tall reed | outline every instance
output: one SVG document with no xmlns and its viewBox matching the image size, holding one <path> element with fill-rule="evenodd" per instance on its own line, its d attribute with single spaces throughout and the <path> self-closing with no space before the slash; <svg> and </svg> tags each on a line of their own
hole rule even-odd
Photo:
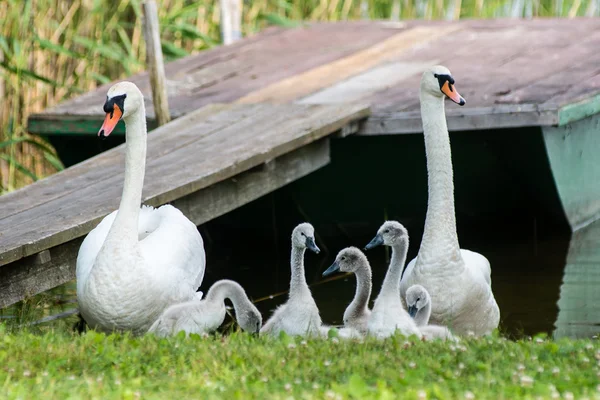
<svg viewBox="0 0 600 400">
<path fill-rule="evenodd" d="M 142 70 L 145 53 L 141 24 L 141 0 L 0 0 L 0 193 L 13 190 L 63 168 L 52 147 L 41 138 L 28 134 L 26 128 L 27 116 L 75 95 L 94 89 L 98 85 Z M 569 17 L 600 14 L 600 0 L 302 0 L 244 0 L 242 30 L 245 35 L 256 32 L 270 24 L 293 26 L 298 20 L 395 19 L 437 19 L 551 16 Z M 215 0 L 158 0 L 163 52 L 167 61 L 206 49 L 219 44 L 219 2 Z"/>
</svg>

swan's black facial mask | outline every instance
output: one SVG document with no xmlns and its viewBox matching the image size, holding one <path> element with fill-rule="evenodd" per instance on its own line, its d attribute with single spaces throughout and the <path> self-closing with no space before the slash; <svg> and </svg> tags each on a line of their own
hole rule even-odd
<svg viewBox="0 0 600 400">
<path fill-rule="evenodd" d="M 106 114 L 105 120 L 98 134 L 98 136 L 104 139 L 109 136 L 116 126 L 118 122 L 121 118 L 124 112 L 124 102 L 127 94 L 122 94 L 124 95 L 115 96 L 109 99 L 108 96 L 106 101 L 103 107 L 103 109 Z"/>
<path fill-rule="evenodd" d="M 450 99 L 461 106 L 465 105 L 467 103 L 464 99 L 456 90 L 454 86 L 455 82 L 451 75 L 443 74 L 434 74 L 434 77 L 437 78 L 441 91 Z"/>
</svg>

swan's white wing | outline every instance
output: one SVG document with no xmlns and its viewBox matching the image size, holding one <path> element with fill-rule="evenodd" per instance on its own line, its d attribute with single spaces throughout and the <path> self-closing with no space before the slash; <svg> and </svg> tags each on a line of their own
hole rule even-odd
<svg viewBox="0 0 600 400">
<path fill-rule="evenodd" d="M 77 258 L 76 267 L 77 292 L 80 293 L 83 287 L 84 282 L 86 282 L 98 254 L 106 238 L 118 211 L 116 210 L 102 219 L 102 221 L 94 229 L 90 231 L 83 241 L 80 247 Z"/>
<path fill-rule="evenodd" d="M 466 266 L 475 274 L 479 273 L 484 280 L 491 286 L 491 267 L 488 259 L 484 256 L 478 253 L 465 249 L 461 249 L 461 255 L 464 261 Z"/>
<path fill-rule="evenodd" d="M 189 299 L 190 293 L 195 294 L 203 279 L 206 261 L 203 240 L 195 225 L 176 208 L 168 204 L 159 208 L 143 207 L 140 214 L 140 227 L 144 229 L 145 237 L 140 242 L 141 252 L 150 270 L 154 273 L 157 280 L 164 283 L 168 292 L 182 299 Z"/>
</svg>

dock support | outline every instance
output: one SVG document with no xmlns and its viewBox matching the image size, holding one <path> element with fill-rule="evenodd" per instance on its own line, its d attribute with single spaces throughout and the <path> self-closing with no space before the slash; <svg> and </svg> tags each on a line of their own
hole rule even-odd
<svg viewBox="0 0 600 400">
<path fill-rule="evenodd" d="M 228 45 L 242 38 L 241 31 L 242 7 L 242 0 L 220 0 L 220 21 L 223 44 Z"/>
<path fill-rule="evenodd" d="M 570 241 L 558 303 L 559 310 L 554 333 L 554 337 L 588 337 L 598 333 L 598 324 L 600 320 L 600 267 L 600 249 L 598 245 L 600 241 L 600 165 L 597 161 L 600 153 L 600 114 L 562 126 L 542 128 L 547 154 L 563 209 L 573 233 Z"/>
<path fill-rule="evenodd" d="M 157 9 L 156 4 L 154 0 L 147 0 L 142 3 L 144 18 L 143 27 L 146 44 L 146 55 L 147 67 L 149 72 L 154 108 L 158 126 L 165 124 L 171 120 L 169 111 L 165 72 L 163 62 L 163 57 L 160 39 L 159 24 Z"/>
</svg>

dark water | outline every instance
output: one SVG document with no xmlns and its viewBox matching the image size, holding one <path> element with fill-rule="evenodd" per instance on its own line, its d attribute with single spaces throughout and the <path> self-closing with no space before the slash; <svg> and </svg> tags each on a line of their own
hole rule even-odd
<svg viewBox="0 0 600 400">
<path fill-rule="evenodd" d="M 291 230 L 300 222 L 309 221 L 315 226 L 318 244 L 322 251 L 319 255 L 307 252 L 305 260 L 307 279 L 325 323 L 340 324 L 344 310 L 354 295 L 355 281 L 353 276 L 338 276 L 325 282 L 320 275 L 332 262 L 337 252 L 347 246 L 364 247 L 385 219 L 397 219 L 407 227 L 411 238 L 408 260 L 416 256 L 422 235 L 427 201 L 426 171 L 422 136 L 410 135 L 401 137 L 344 139 L 333 143 L 331 165 L 267 196 L 206 224 L 200 228 L 206 242 L 208 266 L 202 290 L 206 291 L 215 280 L 225 278 L 237 280 L 255 301 L 266 320 L 275 307 L 286 300 L 290 274 L 289 259 Z M 465 133 L 452 135 L 457 224 L 461 247 L 479 252 L 488 258 L 492 267 L 492 287 L 501 311 L 501 331 L 510 336 L 531 335 L 540 332 L 555 333 L 559 310 L 559 302 L 570 246 L 577 248 L 577 235 L 571 240 L 570 229 L 564 218 L 544 152 L 541 136 L 534 132 L 510 133 L 506 131 L 484 137 Z M 591 308 L 590 295 L 577 303 L 569 302 L 569 308 L 586 309 L 584 329 L 567 314 L 562 333 L 571 336 L 588 336 L 600 330 L 594 321 L 600 321 L 600 309 Z M 377 294 L 387 268 L 388 252 L 384 247 L 366 252 L 373 269 L 373 299 Z M 577 277 L 586 282 L 586 272 L 579 271 Z M 581 283 L 571 284 L 571 292 L 577 292 Z M 600 232 L 597 258 L 594 262 L 600 263 Z M 600 283 L 596 276 L 588 282 Z"/>
<path fill-rule="evenodd" d="M 290 238 L 292 230 L 297 224 L 306 221 L 313 224 L 321 254 L 305 253 L 306 277 L 325 323 L 340 324 L 344 310 L 354 295 L 355 277 L 339 275 L 324 281 L 320 275 L 333 261 L 337 252 L 346 246 L 362 247 L 371 240 L 381 223 L 387 219 L 396 219 L 407 227 L 410 237 L 409 260 L 416 256 L 423 231 L 427 201 L 427 175 L 422 135 L 401 135 L 374 138 L 350 137 L 332 142 L 330 165 L 275 192 L 201 226 L 207 254 L 207 269 L 201 288 L 205 293 L 216 280 L 226 278 L 238 281 L 261 310 L 265 322 L 276 306 L 286 301 L 290 275 Z M 461 247 L 481 253 L 489 259 L 492 267 L 492 287 L 501 312 L 501 331 L 513 337 L 545 332 L 559 336 L 590 337 L 600 331 L 600 224 L 594 224 L 572 235 L 563 213 L 547 160 L 541 133 L 534 129 L 492 131 L 487 134 L 461 133 L 451 134 L 453 155 L 457 228 Z M 389 262 L 388 249 L 382 247 L 366 252 L 373 269 L 373 300 L 378 293 Z"/>
</svg>

